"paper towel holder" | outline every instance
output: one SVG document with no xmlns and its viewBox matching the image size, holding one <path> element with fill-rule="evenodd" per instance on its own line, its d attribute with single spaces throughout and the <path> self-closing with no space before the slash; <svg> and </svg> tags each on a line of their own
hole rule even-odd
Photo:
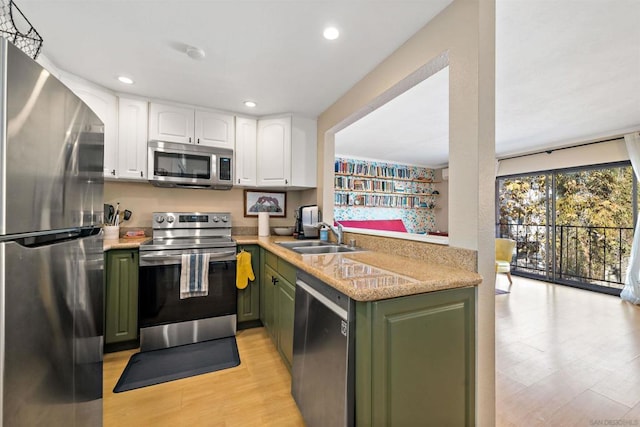
<svg viewBox="0 0 640 427">
<path fill-rule="evenodd" d="M 286 203 L 286 192 L 268 191 L 260 191 L 248 190 L 244 189 L 244 217 L 257 217 L 259 212 L 268 212 L 270 217 L 286 218 L 287 214 Z"/>
</svg>

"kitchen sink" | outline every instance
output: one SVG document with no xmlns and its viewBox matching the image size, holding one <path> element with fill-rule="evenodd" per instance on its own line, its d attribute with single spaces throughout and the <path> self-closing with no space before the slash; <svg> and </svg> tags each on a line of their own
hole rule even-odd
<svg viewBox="0 0 640 427">
<path fill-rule="evenodd" d="M 298 242 L 276 242 L 280 245 L 286 248 L 301 254 L 319 254 L 342 253 L 360 252 L 364 249 L 354 248 L 343 245 L 339 245 L 334 243 L 319 241 L 300 241 Z"/>
<path fill-rule="evenodd" d="M 295 248 L 312 247 L 335 246 L 335 244 L 328 242 L 317 240 L 302 240 L 300 241 L 295 241 L 277 242 L 277 244 L 289 249 Z"/>
<path fill-rule="evenodd" d="M 351 248 L 346 246 L 336 245 L 330 245 L 328 246 L 307 247 L 295 248 L 291 248 L 295 251 L 302 254 L 318 254 L 339 253 L 343 253 L 358 252 L 363 250 L 356 248 Z"/>
</svg>

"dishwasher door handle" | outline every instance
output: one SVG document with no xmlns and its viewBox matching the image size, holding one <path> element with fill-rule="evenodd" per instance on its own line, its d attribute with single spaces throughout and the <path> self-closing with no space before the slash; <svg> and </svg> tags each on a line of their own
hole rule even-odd
<svg viewBox="0 0 640 427">
<path fill-rule="evenodd" d="M 297 280 L 296 285 L 298 286 L 317 300 L 332 311 L 342 319 L 342 320 L 347 321 L 348 319 L 348 312 L 344 309 L 326 297 L 306 283 L 301 280 Z"/>
</svg>

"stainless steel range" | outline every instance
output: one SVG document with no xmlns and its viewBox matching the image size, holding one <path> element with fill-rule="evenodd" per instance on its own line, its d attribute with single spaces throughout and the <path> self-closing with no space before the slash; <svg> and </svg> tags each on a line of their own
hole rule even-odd
<svg viewBox="0 0 640 427">
<path fill-rule="evenodd" d="M 139 303 L 139 316 L 141 351 L 145 351 L 187 344 L 236 335 L 237 296 L 236 289 L 236 244 L 231 237 L 231 217 L 230 213 L 210 212 L 155 212 L 153 216 L 153 241 L 140 246 Z M 206 296 L 185 297 L 181 295 L 181 274 L 195 254 L 205 254 L 208 259 L 208 289 Z"/>
</svg>

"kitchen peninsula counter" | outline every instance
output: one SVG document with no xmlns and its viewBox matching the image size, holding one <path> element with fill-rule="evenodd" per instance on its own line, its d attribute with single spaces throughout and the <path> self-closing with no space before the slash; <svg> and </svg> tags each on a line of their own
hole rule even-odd
<svg viewBox="0 0 640 427">
<path fill-rule="evenodd" d="M 275 242 L 293 241 L 293 237 L 274 236 L 264 237 L 233 235 L 234 240 L 240 245 L 257 244 L 293 265 L 327 283 L 357 301 L 374 301 L 443 290 L 477 286 L 483 280 L 479 274 L 466 270 L 378 252 L 373 250 L 350 253 L 337 253 L 313 255 L 302 255 L 279 245 Z"/>
</svg>

